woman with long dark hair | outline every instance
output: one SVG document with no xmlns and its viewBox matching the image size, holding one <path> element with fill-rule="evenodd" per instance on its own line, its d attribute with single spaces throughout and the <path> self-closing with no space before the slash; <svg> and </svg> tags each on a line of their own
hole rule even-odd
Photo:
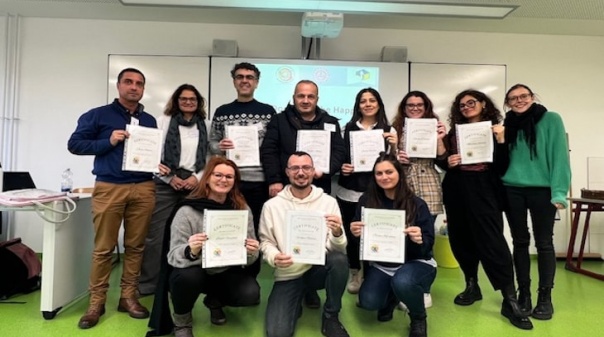
<svg viewBox="0 0 604 337">
<path fill-rule="evenodd" d="M 430 288 L 436 276 L 436 263 L 432 257 L 432 249 L 434 242 L 434 228 L 432 218 L 426 203 L 414 194 L 407 184 L 403 167 L 393 154 L 382 153 L 374 164 L 373 176 L 366 191 L 359 200 L 354 220 L 351 224 L 351 231 L 354 236 L 360 237 L 364 224 L 361 220 L 362 208 L 405 210 L 406 222 L 405 264 L 385 262 L 368 262 L 364 275 L 364 280 L 359 292 L 359 306 L 368 310 L 377 310 L 377 319 L 383 322 L 393 320 L 393 311 L 399 302 L 403 302 L 408 309 L 411 320 L 409 337 L 423 337 L 427 336 L 426 310 L 424 304 L 424 289 Z"/>
<path fill-rule="evenodd" d="M 258 304 L 260 300 L 260 288 L 256 279 L 241 266 L 202 268 L 202 248 L 208 239 L 203 229 L 205 210 L 248 210 L 247 239 L 242 243 L 247 251 L 247 265 L 251 264 L 258 258 L 259 245 L 254 232 L 253 217 L 238 187 L 241 179 L 239 170 L 234 162 L 223 157 L 216 156 L 209 161 L 199 184 L 186 199 L 175 207 L 168 221 L 169 226 L 166 231 L 164 246 L 165 258 L 154 304 L 153 312 L 149 326 L 155 330 L 147 334 L 154 336 L 168 334 L 171 330 L 167 292 L 170 291 L 173 310 L 174 333 L 178 337 L 192 337 L 192 310 L 199 295 L 205 293 L 204 305 L 210 309 L 210 319 L 212 324 L 221 325 L 226 323 L 226 316 L 222 309 L 225 306 L 249 306 Z"/>
<path fill-rule="evenodd" d="M 444 139 L 448 154 L 437 163 L 447 171 L 443 183 L 443 198 L 447 216 L 449 237 L 452 250 L 464 274 L 466 285 L 465 290 L 454 298 L 454 303 L 463 306 L 470 305 L 483 298 L 478 282 L 478 265 L 481 264 L 494 289 L 502 291 L 503 299 L 501 313 L 515 326 L 522 329 L 532 329 L 532 323 L 520 310 L 516 296 L 512 258 L 503 233 L 503 218 L 502 214 L 504 201 L 503 188 L 500 178 L 507 168 L 507 146 L 504 142 L 503 126 L 501 126 L 502 116 L 489 97 L 480 91 L 466 90 L 457 95 L 451 107 L 449 135 Z M 473 164 L 461 164 L 461 157 L 458 151 L 456 125 L 475 123 L 489 121 L 495 138 L 493 161 Z"/>
<path fill-rule="evenodd" d="M 141 296 L 154 294 L 158 279 L 160 255 L 165 224 L 174 206 L 181 201 L 197 186 L 205 166 L 208 145 L 205 121 L 206 116 L 205 105 L 205 100 L 196 88 L 189 84 L 183 84 L 175 90 L 165 108 L 164 114 L 157 119 L 158 128 L 163 131 L 163 151 L 162 160 L 159 166 L 159 175 L 154 178 L 156 194 L 155 206 L 145 241 L 145 246 L 138 289 Z"/>
<path fill-rule="evenodd" d="M 523 84 L 516 84 L 507 91 L 504 104 L 510 109 L 505 116 L 505 139 L 509 147 L 510 162 L 506 173 L 502 178 L 506 190 L 507 202 L 506 214 L 513 239 L 513 255 L 518 285 L 518 298 L 521 310 L 525 313 L 537 319 L 546 320 L 551 319 L 554 311 L 551 299 L 551 291 L 554 285 L 554 278 L 556 267 L 556 260 L 553 242 L 553 232 L 556 209 L 563 209 L 567 207 L 566 196 L 570 186 L 571 173 L 565 128 L 561 117 L 535 101 L 535 95 L 529 87 Z M 532 309 L 529 248 L 530 242 L 527 220 L 528 210 L 532 220 L 532 230 L 537 248 L 539 279 L 537 305 Z"/>
<path fill-rule="evenodd" d="M 390 148 L 396 152 L 397 137 L 388 123 L 383 101 L 378 91 L 372 88 L 366 88 L 359 91 L 355 99 L 352 117 L 345 127 L 344 133 L 345 153 L 344 163 L 341 168 L 341 172 L 338 182 L 339 187 L 336 197 L 342 216 L 343 223 L 348 242 L 347 251 L 350 272 L 349 281 L 347 287 L 348 292 L 354 294 L 358 293 L 362 280 L 361 263 L 359 259 L 359 240 L 350 233 L 350 224 L 354 216 L 358 201 L 362 194 L 366 189 L 373 176 L 372 172 L 356 172 L 351 159 L 351 132 L 366 130 L 383 130 L 384 144 L 383 152 Z"/>
<path fill-rule="evenodd" d="M 439 214 L 443 213 L 441 178 L 439 173 L 435 167 L 435 160 L 430 158 L 412 158 L 405 150 L 405 122 L 407 118 L 422 118 L 437 119 L 437 128 L 433 131 L 437 133 L 437 156 L 442 156 L 446 151 L 443 140 L 446 134 L 445 124 L 439 120 L 437 115 L 433 112 L 433 105 L 430 99 L 424 92 L 418 91 L 411 91 L 404 96 L 399 105 L 397 114 L 392 123 L 392 124 L 398 135 L 399 140 L 397 158 L 405 169 L 405 173 L 408 185 L 413 190 L 415 194 L 426 202 L 430 211 L 434 222 Z M 425 296 L 424 300 L 426 308 L 431 307 L 432 303 L 432 298 L 430 294 L 430 289 L 425 289 Z"/>
</svg>

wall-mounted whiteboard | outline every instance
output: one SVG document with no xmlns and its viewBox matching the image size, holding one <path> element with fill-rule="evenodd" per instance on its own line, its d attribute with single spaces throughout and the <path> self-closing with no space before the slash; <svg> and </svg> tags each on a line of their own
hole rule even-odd
<svg viewBox="0 0 604 337">
<path fill-rule="evenodd" d="M 441 63 L 410 63 L 410 90 L 417 90 L 422 91 L 428 95 L 434 105 L 434 112 L 439 116 L 442 121 L 446 121 L 450 112 L 451 105 L 457 94 L 466 89 L 474 89 L 482 92 L 488 95 L 494 102 L 496 107 L 500 109 L 503 114 L 503 106 L 506 87 L 506 65 L 500 65 L 450 64 Z"/>
<path fill-rule="evenodd" d="M 281 112 L 287 104 L 292 102 L 295 85 L 299 80 L 308 79 L 318 84 L 319 90 L 319 98 L 318 105 L 332 115 L 340 119 L 340 124 L 344 125 L 350 120 L 356 95 L 363 88 L 371 87 L 377 90 L 382 97 L 389 119 L 393 118 L 396 113 L 398 104 L 408 89 L 408 63 L 391 63 L 351 61 L 298 60 L 290 59 L 259 59 L 225 58 L 211 57 L 211 85 L 210 102 L 211 112 L 221 105 L 232 101 L 236 98 L 236 94 L 230 72 L 234 65 L 241 62 L 249 62 L 255 64 L 259 69 L 261 73 L 259 84 L 254 97 L 260 101 L 274 106 L 277 112 Z"/>
<path fill-rule="evenodd" d="M 145 107 L 145 111 L 157 117 L 162 114 L 168 101 L 178 86 L 185 83 L 194 85 L 200 92 L 203 97 L 207 99 L 209 88 L 209 57 L 163 56 L 119 55 L 109 54 L 108 69 L 107 102 L 112 102 L 117 96 L 116 84 L 119 72 L 125 68 L 132 67 L 140 70 L 146 77 L 145 91 L 141 102 Z"/>
</svg>

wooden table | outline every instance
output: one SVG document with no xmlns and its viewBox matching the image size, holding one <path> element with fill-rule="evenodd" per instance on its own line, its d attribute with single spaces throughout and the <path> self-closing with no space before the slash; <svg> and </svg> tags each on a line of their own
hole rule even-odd
<svg viewBox="0 0 604 337">
<path fill-rule="evenodd" d="M 591 213 L 604 211 L 604 200 L 579 198 L 567 198 L 572 204 L 572 214 L 571 233 L 569 241 L 565 267 L 568 270 L 589 276 L 604 281 L 604 275 L 583 269 L 582 264 L 584 256 L 584 250 L 587 236 L 589 229 Z M 578 254 L 576 257 L 576 261 L 573 261 L 574 248 L 579 228 L 581 213 L 584 212 L 587 214 L 583 223 L 583 230 Z"/>
</svg>

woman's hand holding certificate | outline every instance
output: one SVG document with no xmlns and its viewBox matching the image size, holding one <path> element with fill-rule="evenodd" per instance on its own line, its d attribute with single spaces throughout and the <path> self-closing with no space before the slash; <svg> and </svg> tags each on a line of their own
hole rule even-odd
<svg viewBox="0 0 604 337">
<path fill-rule="evenodd" d="M 493 162 L 493 154 L 494 146 L 492 128 L 492 124 L 488 121 L 480 122 L 456 125 L 458 148 L 458 152 L 461 157 L 461 165 L 488 162 Z"/>
<path fill-rule="evenodd" d="M 405 223 L 406 219 L 404 210 L 390 210 L 363 208 L 362 215 L 363 220 L 361 226 L 357 223 L 353 226 L 351 226 L 351 230 L 354 235 L 361 234 L 360 249 L 360 260 L 399 263 L 405 263 Z"/>
<path fill-rule="evenodd" d="M 248 241 L 246 240 L 248 223 L 248 210 L 205 210 L 204 215 L 204 231 L 207 235 L 207 239 L 203 245 L 202 254 L 202 268 L 207 268 L 228 266 L 235 265 L 245 265 L 247 261 Z"/>
</svg>

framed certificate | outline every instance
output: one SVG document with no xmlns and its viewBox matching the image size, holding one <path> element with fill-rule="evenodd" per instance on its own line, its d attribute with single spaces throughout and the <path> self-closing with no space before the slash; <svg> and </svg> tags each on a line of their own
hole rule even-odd
<svg viewBox="0 0 604 337">
<path fill-rule="evenodd" d="M 351 161 L 354 168 L 354 172 L 370 172 L 373 170 L 373 166 L 380 153 L 385 150 L 384 145 L 384 139 L 383 135 L 384 131 L 381 129 L 376 129 L 372 130 L 368 130 L 350 131 L 350 145 Z"/>
<path fill-rule="evenodd" d="M 404 210 L 391 210 L 364 208 L 362 210 L 362 220 L 364 224 L 360 242 L 360 260 L 399 263 L 405 263 L 405 234 L 404 232 L 406 220 L 406 215 Z"/>
<path fill-rule="evenodd" d="M 159 172 L 158 166 L 161 160 L 162 146 L 162 130 L 154 128 L 150 128 L 136 125 L 128 124 L 126 128 L 130 135 L 124 142 L 124 154 L 123 158 L 122 169 L 126 171 L 152 172 Z"/>
<path fill-rule="evenodd" d="M 488 121 L 480 122 L 456 125 L 457 140 L 458 146 L 458 152 L 461 157 L 461 165 L 489 162 L 493 162 L 493 154 L 494 146 L 492 129 L 491 128 L 492 124 L 489 120 Z"/>
<path fill-rule="evenodd" d="M 234 148 L 226 151 L 227 158 L 235 162 L 240 167 L 260 166 L 259 142 L 258 139 L 258 125 L 252 125 L 250 126 L 225 126 L 225 137 L 233 141 Z"/>
<path fill-rule="evenodd" d="M 303 263 L 315 265 L 325 265 L 325 258 L 327 231 L 326 221 L 323 213 L 309 210 L 301 211 L 288 210 L 286 214 L 286 227 L 287 225 L 286 235 L 285 254 L 292 256 L 292 260 L 296 263 Z"/>
<path fill-rule="evenodd" d="M 435 158 L 437 154 L 437 120 L 434 118 L 405 118 L 405 130 L 404 135 L 405 151 L 410 158 Z"/>
<path fill-rule="evenodd" d="M 248 217 L 249 217 L 248 210 L 205 210 L 203 229 L 208 238 L 202 249 L 202 268 L 208 268 L 229 266 L 236 265 L 245 265 L 247 262 L 247 252 L 245 246 L 245 241 L 247 237 Z"/>
<path fill-rule="evenodd" d="M 331 139 L 331 131 L 325 130 L 298 130 L 297 134 L 296 151 L 303 151 L 309 153 L 314 163 L 315 170 L 321 171 L 326 174 L 328 174 L 330 170 L 330 161 Z"/>
</svg>

